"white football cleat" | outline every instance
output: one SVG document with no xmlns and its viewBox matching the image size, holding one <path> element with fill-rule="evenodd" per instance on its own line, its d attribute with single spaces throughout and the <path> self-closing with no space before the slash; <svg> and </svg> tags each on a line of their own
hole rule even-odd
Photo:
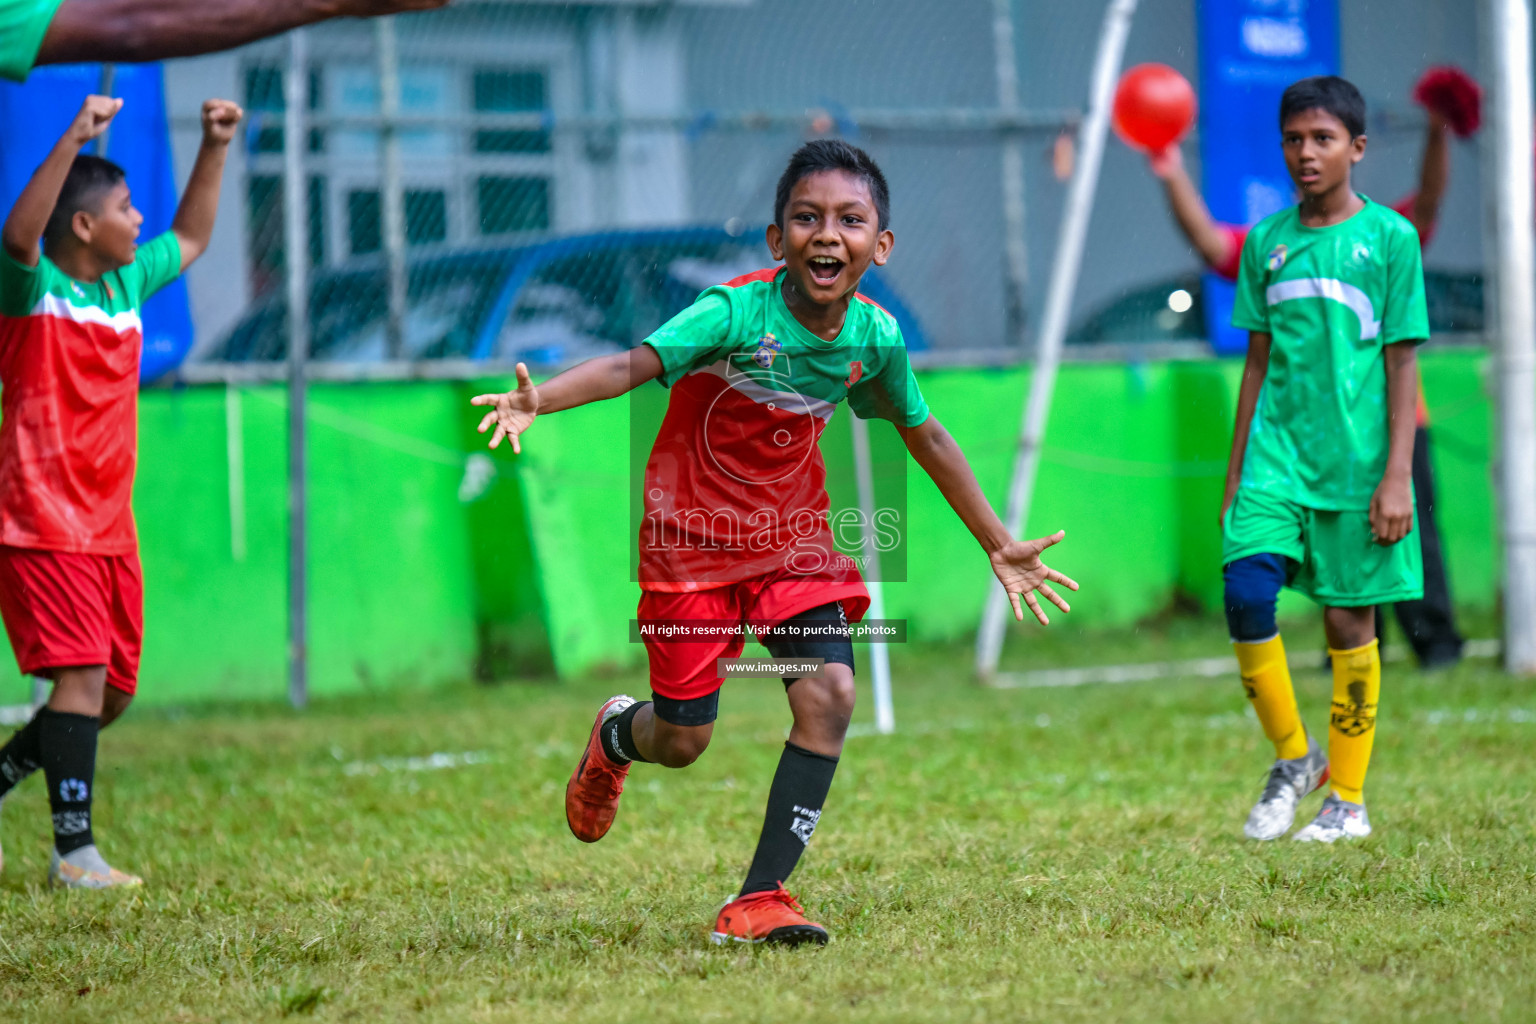
<svg viewBox="0 0 1536 1024">
<path fill-rule="evenodd" d="M 142 879 L 107 865 L 93 845 L 71 852 L 69 861 L 60 857 L 57 850 L 53 850 L 48 876 L 49 887 L 100 889 L 118 887 L 135 887 L 144 885 Z"/>
<path fill-rule="evenodd" d="M 1262 841 L 1278 839 L 1288 831 L 1293 823 L 1297 806 L 1301 798 L 1321 787 L 1329 778 L 1329 766 L 1326 756 L 1310 736 L 1307 754 L 1300 758 L 1276 760 L 1270 771 L 1261 797 L 1251 810 L 1244 828 L 1245 837 Z"/>
<path fill-rule="evenodd" d="M 1363 838 L 1369 835 L 1372 831 L 1364 804 L 1346 801 L 1330 792 L 1316 818 L 1293 837 L 1294 841 L 1331 843 L 1340 839 Z"/>
</svg>

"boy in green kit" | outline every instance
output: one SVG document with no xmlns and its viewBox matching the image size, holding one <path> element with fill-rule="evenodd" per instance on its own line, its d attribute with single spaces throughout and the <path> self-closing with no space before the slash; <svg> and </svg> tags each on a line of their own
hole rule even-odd
<svg viewBox="0 0 1536 1024">
<path fill-rule="evenodd" d="M 1381 675 L 1373 606 L 1422 597 L 1422 559 L 1415 531 L 1411 478 L 1417 375 L 1415 348 L 1429 335 L 1418 236 L 1409 220 L 1353 191 L 1350 171 L 1366 151 L 1364 101 L 1353 84 L 1331 75 L 1294 82 L 1281 99 L 1282 150 L 1302 201 L 1256 225 L 1244 244 L 1233 323 L 1251 332 L 1221 515 L 1226 612 L 1245 690 L 1278 756 L 1243 831 L 1252 839 L 1273 840 L 1288 832 L 1301 797 L 1331 780 L 1331 790 L 1315 820 L 1295 835 L 1296 840 L 1328 842 L 1370 834 L 1362 789 L 1372 747 Z M 1334 681 L 1327 756 L 1301 723 L 1274 612 L 1280 586 L 1299 590 L 1322 605 Z"/>
</svg>

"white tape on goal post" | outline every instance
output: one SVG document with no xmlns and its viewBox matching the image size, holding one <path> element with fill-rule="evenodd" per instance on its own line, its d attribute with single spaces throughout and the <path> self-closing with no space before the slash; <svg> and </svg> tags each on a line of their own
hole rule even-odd
<svg viewBox="0 0 1536 1024">
<path fill-rule="evenodd" d="M 861 514 L 864 563 L 863 572 L 871 599 L 868 619 L 884 620 L 883 583 L 875 531 L 875 500 L 868 423 L 856 415 L 850 415 L 858 502 Z M 894 733 L 895 727 L 888 645 L 873 641 L 869 646 L 873 695 L 877 731 L 883 734 Z"/>
</svg>

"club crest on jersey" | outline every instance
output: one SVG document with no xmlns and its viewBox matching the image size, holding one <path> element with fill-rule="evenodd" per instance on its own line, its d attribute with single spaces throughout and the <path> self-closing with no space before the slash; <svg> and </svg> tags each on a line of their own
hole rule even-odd
<svg viewBox="0 0 1536 1024">
<path fill-rule="evenodd" d="M 862 377 L 863 373 L 863 368 L 862 361 L 851 361 L 849 365 L 850 367 L 850 373 L 847 379 L 843 382 L 845 387 L 851 387 L 857 383 Z"/>
<path fill-rule="evenodd" d="M 1266 256 L 1266 266 L 1269 271 L 1277 271 L 1281 269 L 1285 263 L 1288 255 L 1288 247 L 1284 244 L 1279 244 Z"/>
<path fill-rule="evenodd" d="M 762 369 L 770 369 L 773 365 L 777 355 L 782 351 L 782 345 L 772 333 L 767 333 L 758 340 L 758 346 L 752 357 L 754 363 Z"/>
</svg>

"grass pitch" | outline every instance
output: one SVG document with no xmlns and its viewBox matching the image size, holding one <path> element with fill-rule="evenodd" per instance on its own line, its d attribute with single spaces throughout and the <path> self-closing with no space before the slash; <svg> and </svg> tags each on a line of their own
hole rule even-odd
<svg viewBox="0 0 1536 1024">
<path fill-rule="evenodd" d="M 43 789 L 31 781 L 7 801 L 0 827 L 8 862 L 0 886 L 0 1016 L 9 1021 L 442 1020 L 621 1021 L 1378 1020 L 1536 1020 L 1536 688 L 1477 662 L 1437 676 L 1389 664 L 1368 795 L 1376 834 L 1354 845 L 1249 844 L 1239 830 L 1270 756 L 1233 678 L 997 693 L 968 683 L 966 649 L 897 652 L 897 736 L 851 738 L 816 838 L 790 886 L 834 936 L 825 950 L 715 949 L 706 938 L 719 903 L 735 889 L 749 859 L 788 715 L 775 681 L 731 682 L 712 750 L 685 772 L 637 766 L 613 833 L 591 848 L 571 838 L 562 819 L 563 788 L 599 701 L 616 690 L 644 693 L 643 679 L 462 688 L 323 702 L 301 717 L 275 707 L 136 713 L 103 736 L 96 830 L 109 857 L 148 879 L 140 893 L 51 893 L 42 887 L 48 844 Z M 1180 624 L 1162 632 L 1089 644 L 1034 632 L 1011 646 L 1014 662 L 1073 649 L 1080 660 L 1220 653 L 1220 629 Z M 1323 734 L 1330 682 L 1318 671 L 1296 678 L 1306 720 Z M 1294 650 L 1321 647 L 1315 632 L 1287 631 Z"/>
</svg>

